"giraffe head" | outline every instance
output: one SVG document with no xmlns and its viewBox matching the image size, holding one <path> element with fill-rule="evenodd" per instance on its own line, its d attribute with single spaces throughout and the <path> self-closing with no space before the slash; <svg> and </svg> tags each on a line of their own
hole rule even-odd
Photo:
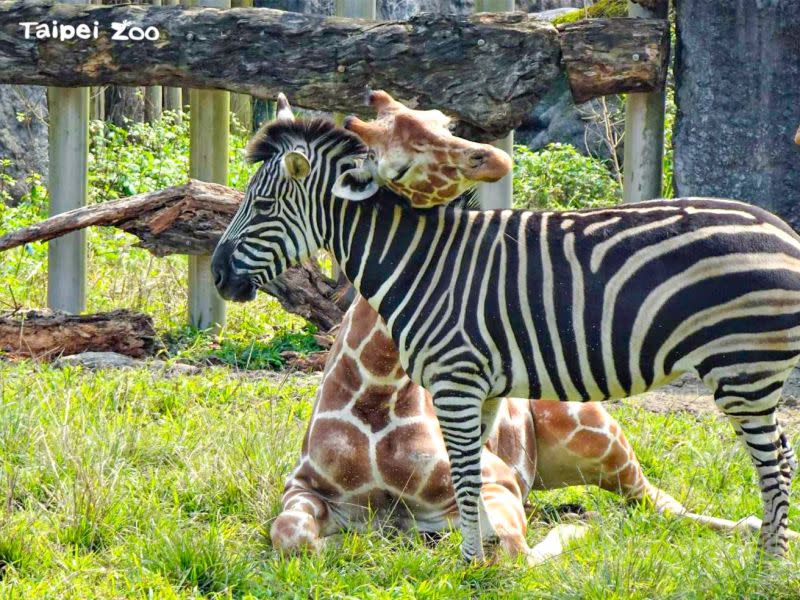
<svg viewBox="0 0 800 600">
<path fill-rule="evenodd" d="M 377 119 L 368 123 L 352 115 L 346 119 L 344 126 L 358 135 L 369 146 L 375 161 L 369 168 L 362 168 L 360 179 L 362 186 L 366 178 L 373 178 L 378 185 L 383 185 L 408 199 L 415 208 L 426 208 L 450 202 L 479 182 L 495 182 L 511 172 L 512 162 L 507 153 L 490 145 L 472 142 L 452 135 L 449 129 L 451 119 L 438 110 L 411 110 L 382 90 L 368 93 L 367 103 L 377 111 Z"/>
</svg>

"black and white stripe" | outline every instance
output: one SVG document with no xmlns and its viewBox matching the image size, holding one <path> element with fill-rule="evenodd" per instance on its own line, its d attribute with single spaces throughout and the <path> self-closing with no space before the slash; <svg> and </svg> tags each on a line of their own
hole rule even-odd
<svg viewBox="0 0 800 600">
<path fill-rule="evenodd" d="M 492 428 L 497 398 L 505 396 L 585 401 L 624 397 L 651 389 L 685 372 L 697 373 L 712 391 L 719 407 L 731 418 L 758 470 L 765 512 L 761 543 L 766 552 L 785 553 L 789 487 L 796 460 L 774 416 L 783 383 L 800 356 L 800 239 L 784 222 L 763 210 L 734 201 L 696 198 L 647 202 L 605 209 L 568 212 L 413 210 L 402 199 L 383 189 L 367 201 L 353 202 L 333 195 L 333 182 L 365 152 L 349 132 L 316 122 L 275 126 L 262 139 L 264 163 L 249 186 L 247 198 L 214 256 L 215 276 L 223 296 L 243 300 L 286 268 L 324 248 L 332 252 L 350 281 L 386 321 L 409 376 L 431 392 L 448 449 L 464 535 L 463 551 L 466 558 L 480 557 L 479 504 L 481 436 Z M 280 171 L 280 155 L 286 148 L 305 151 L 312 167 L 309 176 L 295 180 Z"/>
</svg>

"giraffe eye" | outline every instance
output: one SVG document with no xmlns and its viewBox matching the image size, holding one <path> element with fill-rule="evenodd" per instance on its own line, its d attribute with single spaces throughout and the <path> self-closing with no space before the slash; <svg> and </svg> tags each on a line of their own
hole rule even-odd
<svg viewBox="0 0 800 600">
<path fill-rule="evenodd" d="M 393 179 L 393 181 L 398 181 L 404 177 L 410 169 L 411 167 L 411 163 L 409 163 L 400 169 L 399 169 L 397 173 Z"/>
</svg>

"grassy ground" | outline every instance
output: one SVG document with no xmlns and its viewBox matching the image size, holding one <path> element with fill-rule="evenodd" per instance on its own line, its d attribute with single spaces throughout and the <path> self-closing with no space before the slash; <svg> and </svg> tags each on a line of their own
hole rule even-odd
<svg viewBox="0 0 800 600">
<path fill-rule="evenodd" d="M 297 455 L 317 380 L 311 376 L 247 373 L 212 367 L 195 376 L 170 379 L 146 370 L 95 372 L 39 366 L 28 363 L 0 364 L 0 544 L 0 596 L 22 598 L 198 597 L 439 598 L 497 597 L 614 598 L 800 597 L 796 553 L 785 563 L 760 565 L 755 556 L 755 540 L 710 532 L 695 525 L 657 515 L 644 508 L 623 506 L 614 495 L 587 488 L 537 494 L 531 500 L 541 509 L 563 502 L 578 502 L 602 515 L 587 538 L 565 557 L 534 569 L 508 560 L 491 567 L 464 567 L 458 562 L 458 533 L 451 534 L 434 550 L 413 536 L 390 536 L 384 533 L 347 534 L 321 556 L 284 559 L 273 553 L 268 540 L 268 526 L 277 513 L 282 484 Z M 727 427 L 712 417 L 650 414 L 631 403 L 615 408 L 650 477 L 694 509 L 735 519 L 760 511 L 753 471 Z M 534 520 L 528 541 L 541 540 L 549 525 Z"/>
</svg>

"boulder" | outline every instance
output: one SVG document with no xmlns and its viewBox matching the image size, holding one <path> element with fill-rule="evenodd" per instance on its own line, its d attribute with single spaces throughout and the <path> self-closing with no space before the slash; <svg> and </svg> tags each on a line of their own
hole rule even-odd
<svg viewBox="0 0 800 600">
<path fill-rule="evenodd" d="M 38 174 L 46 182 L 48 166 L 48 129 L 47 122 L 48 114 L 45 88 L 37 86 L 0 85 L 0 159 L 8 159 L 12 163 L 7 167 L 0 166 L 0 174 L 9 175 L 15 182 L 7 188 L 0 180 L 0 190 L 9 193 L 11 204 L 17 201 L 30 189 L 26 178 L 33 174 Z M 0 201 L 3 201 L 4 194 L 0 194 Z"/>
<path fill-rule="evenodd" d="M 774 0 L 715 2 L 704 0 L 677 0 L 676 100 L 678 109 L 674 137 L 675 188 L 679 196 L 695 195 L 728 197 L 754 203 L 780 215 L 800 232 L 800 151 L 792 140 L 800 119 L 800 5 L 796 0 Z"/>
</svg>

